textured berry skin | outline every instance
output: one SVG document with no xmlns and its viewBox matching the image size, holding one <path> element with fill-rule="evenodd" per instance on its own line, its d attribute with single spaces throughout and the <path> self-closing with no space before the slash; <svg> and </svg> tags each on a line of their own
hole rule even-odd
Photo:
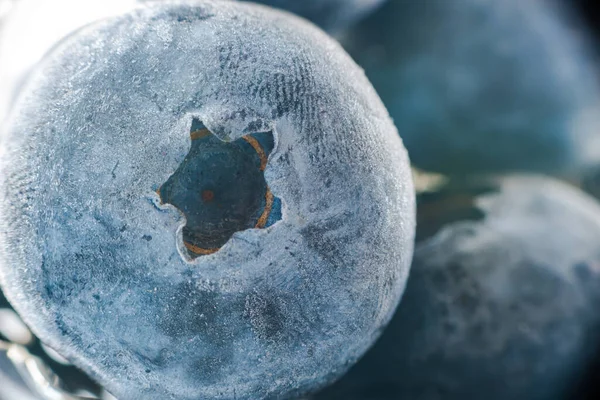
<svg viewBox="0 0 600 400">
<path fill-rule="evenodd" d="M 488 186 L 454 189 L 432 201 L 419 202 L 419 227 L 427 231 L 416 246 L 414 263 L 404 296 L 392 321 L 372 350 L 338 382 L 318 395 L 315 399 L 350 399 L 373 400 L 410 399 L 439 400 L 480 399 L 553 400 L 572 399 L 599 347 L 600 328 L 597 307 L 600 296 L 600 204 L 574 188 L 545 178 L 520 176 L 507 178 Z M 463 214 L 462 220 L 451 220 L 458 214 Z"/>
<path fill-rule="evenodd" d="M 401 134 L 414 164 L 423 169 L 457 175 L 472 174 L 479 172 L 536 171 L 554 174 L 576 173 L 600 162 L 600 87 L 597 56 L 589 42 L 589 32 L 565 5 L 561 7 L 551 1 L 521 0 L 463 0 L 457 1 L 435 0 L 410 1 L 400 0 L 388 2 L 349 34 L 344 41 L 349 52 L 365 71 L 387 107 Z"/>
<path fill-rule="evenodd" d="M 158 3 L 86 28 L 62 42 L 45 59 L 27 83 L 0 140 L 0 280 L 8 298 L 38 337 L 92 376 L 119 399 L 239 399 L 282 398 L 310 391 L 339 376 L 372 344 L 390 318 L 404 288 L 412 254 L 414 234 L 414 194 L 407 155 L 390 117 L 363 73 L 333 40 L 301 19 L 260 6 L 245 3 L 206 0 L 179 4 Z M 281 217 L 273 225 L 237 231 L 218 251 L 191 259 L 183 242 L 184 216 L 157 193 L 190 153 L 192 121 L 200 121 L 213 135 L 232 144 L 245 135 L 271 132 L 275 143 L 263 172 L 266 184 L 281 203 Z"/>
</svg>

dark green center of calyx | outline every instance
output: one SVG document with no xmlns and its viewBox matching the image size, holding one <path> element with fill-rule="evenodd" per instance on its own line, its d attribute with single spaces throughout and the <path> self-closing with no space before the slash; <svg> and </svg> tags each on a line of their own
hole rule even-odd
<svg viewBox="0 0 600 400">
<path fill-rule="evenodd" d="M 189 153 L 175 172 L 160 188 L 158 192 L 162 202 L 173 205 L 183 213 L 187 221 L 183 231 L 184 244 L 192 258 L 216 252 L 228 241 L 235 232 L 253 228 L 264 228 L 272 225 L 281 218 L 281 203 L 271 192 L 264 178 L 264 171 L 268 157 L 274 146 L 272 133 L 259 133 L 247 135 L 233 142 L 223 142 L 215 136 L 198 120 L 194 120 L 191 131 L 192 144 Z"/>
</svg>

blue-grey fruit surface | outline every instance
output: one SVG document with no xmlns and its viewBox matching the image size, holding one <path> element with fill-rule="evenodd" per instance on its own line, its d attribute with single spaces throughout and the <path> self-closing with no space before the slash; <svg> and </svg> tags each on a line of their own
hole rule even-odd
<svg viewBox="0 0 600 400">
<path fill-rule="evenodd" d="M 24 87 L 0 138 L 0 282 L 7 298 L 39 338 L 90 375 L 120 400 L 147 398 L 174 399 L 237 399 L 284 398 L 310 391 L 341 375 L 376 339 L 394 311 L 404 289 L 414 246 L 415 200 L 407 153 L 385 108 L 362 71 L 334 40 L 312 25 L 289 14 L 242 2 L 200 0 L 174 3 L 152 3 L 127 14 L 93 24 L 62 41 L 43 60 Z"/>
</svg>

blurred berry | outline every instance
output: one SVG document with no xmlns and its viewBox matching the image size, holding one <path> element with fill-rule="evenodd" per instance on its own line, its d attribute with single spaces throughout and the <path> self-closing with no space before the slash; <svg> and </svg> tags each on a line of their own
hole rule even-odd
<svg viewBox="0 0 600 400">
<path fill-rule="evenodd" d="M 423 169 L 457 175 L 504 171 L 542 171 L 554 174 L 576 174 L 590 166 L 600 164 L 600 92 L 598 66 L 590 45 L 589 31 L 574 16 L 573 10 L 557 6 L 550 2 L 530 0 L 463 0 L 457 1 L 435 0 L 409 1 L 389 1 L 344 38 L 344 43 L 351 54 L 365 70 L 386 105 L 400 132 L 414 164 Z"/>
<path fill-rule="evenodd" d="M 436 194 L 429 194 L 419 199 L 419 221 L 420 238 L 406 291 L 394 318 L 377 343 L 345 377 L 318 395 L 316 399 L 390 400 L 394 399 L 447 400 L 477 399 L 504 400 L 572 400 L 600 343 L 600 317 L 597 306 L 600 299 L 600 204 L 572 187 L 541 177 L 512 177 L 489 183 L 447 188 Z"/>
</svg>

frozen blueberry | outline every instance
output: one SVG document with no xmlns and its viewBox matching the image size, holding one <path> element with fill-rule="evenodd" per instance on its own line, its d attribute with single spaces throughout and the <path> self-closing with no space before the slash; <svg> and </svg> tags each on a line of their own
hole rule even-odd
<svg viewBox="0 0 600 400">
<path fill-rule="evenodd" d="M 586 30 L 567 8 L 554 6 L 552 2 L 528 0 L 454 0 L 399 1 L 388 2 L 347 36 L 344 41 L 350 53 L 366 71 L 393 118 L 415 165 L 427 170 L 456 174 L 497 171 L 544 171 L 550 173 L 576 173 L 590 165 L 600 164 L 600 90 L 596 63 Z"/>
<path fill-rule="evenodd" d="M 370 352 L 337 383 L 316 397 L 320 399 L 420 399 L 424 400 L 501 399 L 530 400 L 571 399 L 600 343 L 598 306 L 600 298 L 600 204 L 574 188 L 546 178 L 521 176 L 506 178 L 495 184 L 452 188 L 419 199 L 419 238 L 409 281 L 401 303 L 389 326 Z"/>
<path fill-rule="evenodd" d="M 253 1 L 292 12 L 310 20 L 329 32 L 339 32 L 353 25 L 354 23 L 375 10 L 375 9 L 388 0 L 287 0 L 253 0 Z"/>
<path fill-rule="evenodd" d="M 385 108 L 364 75 L 338 44 L 312 25 L 290 15 L 248 3 L 204 0 L 191 2 L 157 3 L 85 28 L 56 47 L 35 70 L 15 106 L 1 140 L 0 171 L 0 280 L 7 296 L 35 334 L 64 357 L 87 372 L 121 400 L 145 398 L 176 399 L 243 399 L 282 398 L 310 391 L 341 375 L 374 341 L 388 321 L 402 293 L 411 260 L 414 235 L 414 194 L 406 152 Z"/>
</svg>

